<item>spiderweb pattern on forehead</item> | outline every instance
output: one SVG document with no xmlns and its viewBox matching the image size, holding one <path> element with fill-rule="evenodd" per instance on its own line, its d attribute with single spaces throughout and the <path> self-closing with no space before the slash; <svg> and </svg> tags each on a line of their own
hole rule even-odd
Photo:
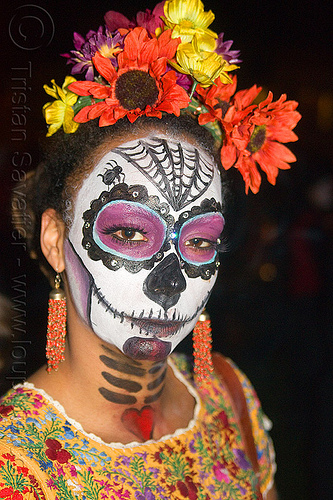
<svg viewBox="0 0 333 500">
<path fill-rule="evenodd" d="M 213 179 L 214 173 L 214 163 L 202 157 L 196 148 L 191 149 L 182 147 L 180 143 L 171 143 L 159 138 L 153 138 L 149 141 L 143 140 L 139 140 L 134 146 L 128 147 L 118 147 L 114 149 L 114 153 L 118 154 L 134 166 L 148 178 L 159 190 L 167 200 L 175 211 L 178 211 L 191 203 L 198 198 L 207 190 Z"/>
</svg>

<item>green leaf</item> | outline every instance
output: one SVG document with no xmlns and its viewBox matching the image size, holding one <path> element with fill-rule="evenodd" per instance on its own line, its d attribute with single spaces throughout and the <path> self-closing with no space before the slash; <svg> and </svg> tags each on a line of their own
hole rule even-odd
<svg viewBox="0 0 333 500">
<path fill-rule="evenodd" d="M 74 112 L 74 116 L 75 115 L 82 109 L 95 103 L 103 101 L 103 99 L 94 99 L 90 96 L 80 96 L 77 100 L 73 107 Z"/>
</svg>

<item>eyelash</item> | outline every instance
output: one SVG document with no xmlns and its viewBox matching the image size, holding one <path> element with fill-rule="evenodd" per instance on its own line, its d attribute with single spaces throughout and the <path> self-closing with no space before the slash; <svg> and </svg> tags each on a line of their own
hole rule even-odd
<svg viewBox="0 0 333 500">
<path fill-rule="evenodd" d="M 223 231 L 219 238 L 220 239 L 220 243 L 216 244 L 215 248 L 218 253 L 225 253 L 230 251 L 231 249 L 230 238 Z"/>
<path fill-rule="evenodd" d="M 121 230 L 125 231 L 126 230 L 130 230 L 136 232 L 138 232 L 143 235 L 146 235 L 147 233 L 144 229 L 137 227 L 138 228 L 126 226 L 128 227 L 118 226 L 113 226 L 111 227 L 109 226 L 101 229 L 102 234 L 108 235 L 112 237 L 114 239 L 121 245 L 126 245 L 135 246 L 141 243 L 142 243 L 142 241 L 118 238 L 114 233 Z"/>
<path fill-rule="evenodd" d="M 225 253 L 230 251 L 232 247 L 231 243 L 230 242 L 230 238 L 223 232 L 222 232 L 218 239 L 221 241 L 219 242 L 210 240 L 202 238 L 197 238 L 208 242 L 209 244 L 210 242 L 211 247 L 199 249 L 201 251 L 209 251 L 212 247 L 218 253 Z M 196 238 L 192 238 L 192 240 L 194 239 Z"/>
</svg>

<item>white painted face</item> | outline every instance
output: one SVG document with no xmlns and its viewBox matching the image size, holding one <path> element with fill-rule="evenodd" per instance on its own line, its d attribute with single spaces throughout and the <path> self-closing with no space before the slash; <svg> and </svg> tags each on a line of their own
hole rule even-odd
<svg viewBox="0 0 333 500">
<path fill-rule="evenodd" d="M 224 223 L 221 211 L 221 188 L 219 172 L 212 159 L 200 148 L 185 142 L 181 143 L 159 134 L 125 143 L 106 154 L 84 181 L 75 201 L 74 217 L 65 246 L 66 269 L 70 290 L 77 312 L 86 324 L 103 340 L 114 345 L 132 359 L 163 360 L 193 328 L 208 299 L 217 276 L 219 239 Z"/>
</svg>

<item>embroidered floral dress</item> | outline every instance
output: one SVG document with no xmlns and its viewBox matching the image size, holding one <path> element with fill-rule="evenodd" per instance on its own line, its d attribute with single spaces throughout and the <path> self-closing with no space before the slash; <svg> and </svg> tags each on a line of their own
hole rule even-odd
<svg viewBox="0 0 333 500">
<path fill-rule="evenodd" d="M 219 380 L 213 375 L 210 388 L 200 391 L 194 387 L 185 358 L 177 354 L 170 363 L 176 375 L 187 387 L 196 400 L 196 406 L 193 418 L 186 429 L 180 429 L 173 434 L 156 441 L 123 445 L 119 443 L 107 444 L 97 437 L 84 431 L 78 423 L 67 417 L 61 405 L 29 383 L 17 386 L 4 397 L 0 406 L 0 499 L 16 500 L 38 499 L 67 500 L 128 500 L 184 500 L 215 500 L 219 499 L 246 500 L 255 499 L 256 477 L 244 452 L 239 430 L 234 418 L 228 395 Z M 275 467 L 271 442 L 264 428 L 264 417 L 254 390 L 247 379 L 236 369 L 244 389 L 252 422 L 260 467 L 262 491 L 267 492 L 272 483 Z"/>
</svg>

